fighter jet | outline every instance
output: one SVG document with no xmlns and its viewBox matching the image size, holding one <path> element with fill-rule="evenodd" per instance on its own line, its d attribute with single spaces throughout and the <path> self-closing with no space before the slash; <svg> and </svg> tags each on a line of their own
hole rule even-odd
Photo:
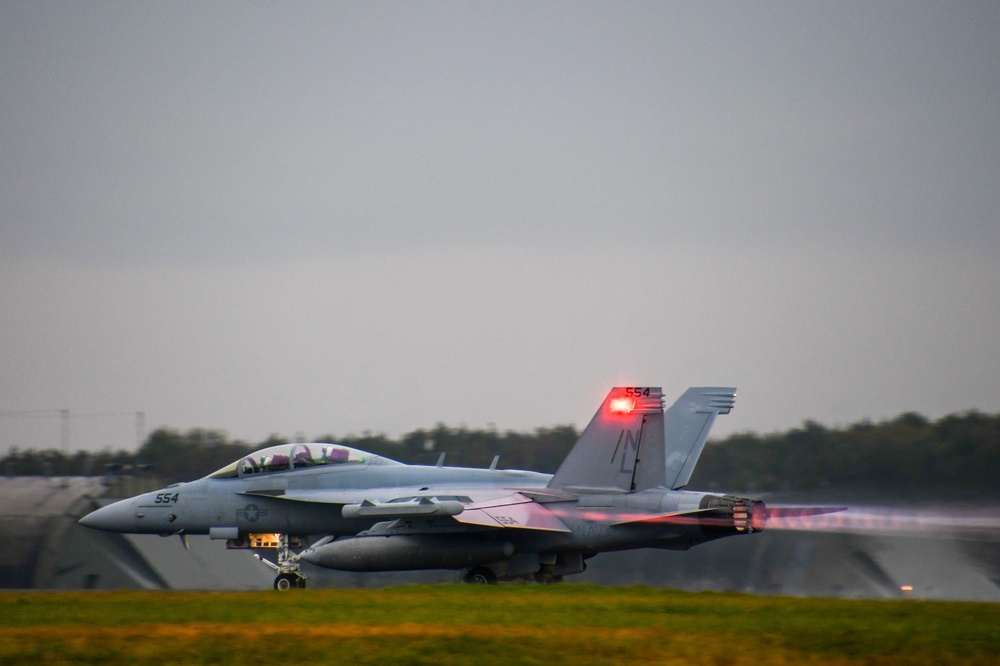
<svg viewBox="0 0 1000 666">
<path fill-rule="evenodd" d="M 758 533 L 777 512 L 801 516 L 844 509 L 823 507 L 769 509 L 761 500 L 686 489 L 716 415 L 728 414 L 735 404 L 735 388 L 691 387 L 667 410 L 660 387 L 615 387 L 611 391 L 554 475 L 518 470 L 486 469 L 409 465 L 349 447 L 325 443 L 290 443 L 257 451 L 201 479 L 115 502 L 83 517 L 79 522 L 90 528 L 132 534 L 203 535 L 226 542 L 228 549 L 277 548 L 275 562 L 256 556 L 277 573 L 274 586 L 278 591 L 306 585 L 300 562 L 336 570 L 365 572 L 444 569 L 459 570 L 464 581 L 477 584 L 516 580 L 554 582 L 585 570 L 586 560 L 602 552 L 641 548 L 680 550 L 723 537 Z"/>
</svg>

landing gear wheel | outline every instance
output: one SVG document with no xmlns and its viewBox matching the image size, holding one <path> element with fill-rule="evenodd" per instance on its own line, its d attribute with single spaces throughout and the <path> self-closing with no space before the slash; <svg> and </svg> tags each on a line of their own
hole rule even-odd
<svg viewBox="0 0 1000 666">
<path fill-rule="evenodd" d="M 264 564 L 279 573 L 274 582 L 274 589 L 280 591 L 286 591 L 293 588 L 306 588 L 306 577 L 300 571 L 299 556 L 292 553 L 289 547 L 289 536 L 284 534 L 278 534 L 277 565 L 255 553 L 254 557 Z"/>
<path fill-rule="evenodd" d="M 471 584 L 488 584 L 493 585 L 497 584 L 497 578 L 495 574 L 491 569 L 484 567 L 478 567 L 469 571 L 464 578 L 465 582 Z"/>
<path fill-rule="evenodd" d="M 281 591 L 287 591 L 293 588 L 305 588 L 305 579 L 297 575 L 289 573 L 284 573 L 277 576 L 274 583 L 274 589 Z"/>
</svg>

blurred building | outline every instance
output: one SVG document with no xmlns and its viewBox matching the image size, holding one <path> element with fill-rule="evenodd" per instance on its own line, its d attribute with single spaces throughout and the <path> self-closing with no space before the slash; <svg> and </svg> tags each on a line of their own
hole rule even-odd
<svg viewBox="0 0 1000 666">
<path fill-rule="evenodd" d="M 112 500 L 160 488 L 163 484 L 156 478 L 129 476 L 82 477 L 32 477 L 0 477 L 0 538 L 5 546 L 0 551 L 0 588 L 67 589 L 260 589 L 269 587 L 274 576 L 247 551 L 227 551 L 223 542 L 191 537 L 188 550 L 179 537 L 138 536 L 107 533 L 79 526 L 77 519 Z"/>
</svg>

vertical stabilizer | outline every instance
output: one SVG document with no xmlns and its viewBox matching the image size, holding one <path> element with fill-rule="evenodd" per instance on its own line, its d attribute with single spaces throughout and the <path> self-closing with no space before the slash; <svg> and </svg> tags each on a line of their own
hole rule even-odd
<svg viewBox="0 0 1000 666">
<path fill-rule="evenodd" d="M 664 421 L 666 448 L 665 452 L 666 470 L 666 486 L 672 489 L 680 489 L 687 485 L 702 451 L 710 429 L 717 415 L 729 413 L 735 404 L 736 389 L 719 387 L 694 387 L 687 390 L 665 413 Z"/>
<path fill-rule="evenodd" d="M 593 492 L 635 492 L 649 488 L 666 485 L 662 390 L 658 387 L 615 387 L 608 395 L 579 439 L 549 483 L 550 487 Z"/>
</svg>

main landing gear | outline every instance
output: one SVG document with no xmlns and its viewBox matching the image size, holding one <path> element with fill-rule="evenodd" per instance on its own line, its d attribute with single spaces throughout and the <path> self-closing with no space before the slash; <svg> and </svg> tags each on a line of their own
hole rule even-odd
<svg viewBox="0 0 1000 666">
<path fill-rule="evenodd" d="M 300 571 L 299 557 L 291 552 L 289 545 L 289 537 L 285 534 L 279 534 L 277 541 L 277 565 L 257 554 L 253 556 L 267 566 L 278 572 L 274 582 L 274 590 L 285 591 L 295 588 L 306 588 L 306 577 Z"/>
<path fill-rule="evenodd" d="M 485 584 L 494 585 L 498 583 L 498 578 L 494 572 L 489 568 L 485 567 L 476 567 L 464 574 L 463 578 L 464 582 L 472 584 Z"/>
</svg>

